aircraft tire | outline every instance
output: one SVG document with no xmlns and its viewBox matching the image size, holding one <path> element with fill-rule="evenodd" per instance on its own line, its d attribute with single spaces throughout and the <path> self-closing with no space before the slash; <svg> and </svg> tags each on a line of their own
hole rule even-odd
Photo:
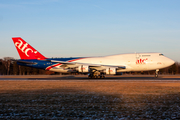
<svg viewBox="0 0 180 120">
<path fill-rule="evenodd" d="M 155 74 L 155 78 L 158 78 L 158 74 Z"/>
</svg>

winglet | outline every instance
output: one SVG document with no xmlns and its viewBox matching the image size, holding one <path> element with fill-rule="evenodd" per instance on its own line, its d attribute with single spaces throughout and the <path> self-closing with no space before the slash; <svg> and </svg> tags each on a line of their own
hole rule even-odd
<svg viewBox="0 0 180 120">
<path fill-rule="evenodd" d="M 43 60 L 47 58 L 45 57 L 30 45 L 25 41 L 21 38 L 19 37 L 13 37 L 12 39 L 17 50 L 21 59 L 34 59 Z"/>
</svg>

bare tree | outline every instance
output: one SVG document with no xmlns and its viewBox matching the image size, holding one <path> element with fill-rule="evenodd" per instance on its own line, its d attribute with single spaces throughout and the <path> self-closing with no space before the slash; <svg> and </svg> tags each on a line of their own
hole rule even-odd
<svg viewBox="0 0 180 120">
<path fill-rule="evenodd" d="M 18 75 L 19 71 L 19 66 L 18 68 L 17 62 L 14 61 L 13 64 L 13 75 Z"/>
<path fill-rule="evenodd" d="M 13 62 L 11 60 L 15 58 L 11 57 L 4 57 L 3 61 L 2 62 L 4 65 L 6 70 L 6 74 L 9 75 L 11 62 Z"/>
</svg>

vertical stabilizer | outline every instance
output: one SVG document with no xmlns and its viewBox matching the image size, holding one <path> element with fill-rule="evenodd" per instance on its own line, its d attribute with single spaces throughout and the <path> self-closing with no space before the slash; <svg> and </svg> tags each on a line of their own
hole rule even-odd
<svg viewBox="0 0 180 120">
<path fill-rule="evenodd" d="M 47 58 L 45 57 L 30 45 L 25 41 L 21 38 L 19 37 L 13 37 L 12 39 L 17 50 L 21 59 L 34 59 L 43 60 Z"/>
</svg>

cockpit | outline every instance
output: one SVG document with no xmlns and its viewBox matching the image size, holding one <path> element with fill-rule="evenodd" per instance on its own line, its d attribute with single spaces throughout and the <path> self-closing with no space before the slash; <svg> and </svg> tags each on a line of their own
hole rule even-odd
<svg viewBox="0 0 180 120">
<path fill-rule="evenodd" d="M 163 54 L 159 54 L 159 56 L 165 56 Z"/>
</svg>

